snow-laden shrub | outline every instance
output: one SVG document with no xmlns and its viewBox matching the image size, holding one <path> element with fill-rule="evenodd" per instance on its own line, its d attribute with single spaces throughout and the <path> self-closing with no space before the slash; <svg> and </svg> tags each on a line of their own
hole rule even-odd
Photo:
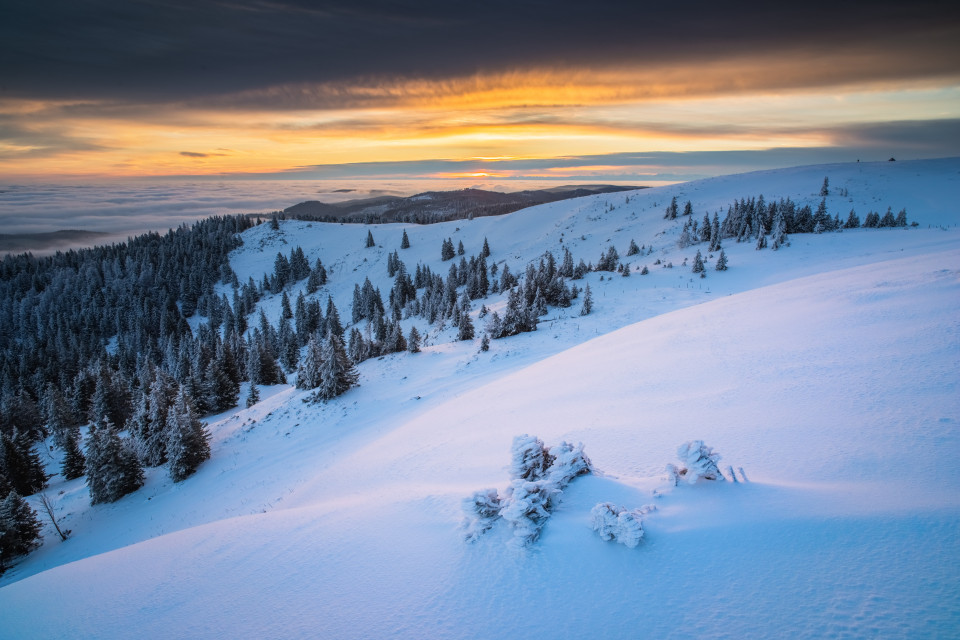
<svg viewBox="0 0 960 640">
<path fill-rule="evenodd" d="M 471 497 L 464 500 L 462 505 L 465 515 L 462 526 L 465 541 L 472 542 L 488 531 L 501 516 L 500 513 L 502 506 L 500 498 L 496 489 L 485 489 L 474 493 Z"/>
<path fill-rule="evenodd" d="M 618 521 L 619 509 L 611 503 L 607 502 L 603 503 L 598 503 L 591 511 L 591 520 L 592 528 L 597 531 L 602 540 L 608 541 L 613 540 L 617 537 L 618 529 Z"/>
<path fill-rule="evenodd" d="M 517 543 L 522 546 L 536 541 L 543 526 L 553 510 L 560 490 L 550 480 L 543 480 L 531 482 L 522 480 L 515 480 L 510 488 L 508 500 L 500 513 L 501 517 L 511 525 L 514 531 L 514 538 Z"/>
<path fill-rule="evenodd" d="M 554 459 L 550 468 L 550 476 L 553 482 L 562 490 L 575 477 L 589 473 L 592 469 L 591 463 L 584 453 L 582 442 L 575 446 L 570 443 L 563 441 L 558 445 L 549 449 L 549 455 Z"/>
<path fill-rule="evenodd" d="M 694 484 L 701 478 L 708 480 L 725 480 L 716 463 L 722 458 L 710 447 L 705 445 L 701 440 L 687 441 L 678 447 L 677 454 L 681 462 L 680 466 L 667 464 L 667 473 L 676 486 L 682 479 L 689 484 Z"/>
<path fill-rule="evenodd" d="M 608 541 L 612 540 L 623 544 L 629 548 L 633 548 L 638 545 L 644 534 L 641 517 L 651 510 L 650 506 L 641 509 L 627 510 L 610 503 L 599 503 L 591 511 L 591 518 L 593 529 L 597 531 L 602 539 Z"/>
<path fill-rule="evenodd" d="M 553 459 L 542 441 L 537 437 L 524 434 L 514 438 L 511 449 L 511 456 L 510 475 L 512 479 L 537 480 L 545 476 L 547 469 L 551 466 Z"/>
<path fill-rule="evenodd" d="M 582 444 L 575 445 L 565 442 L 548 449 L 539 438 L 525 434 L 515 437 L 511 448 L 510 486 L 502 496 L 493 489 L 479 491 L 463 502 L 465 518 L 462 524 L 465 539 L 472 542 L 491 528 L 498 518 L 502 518 L 512 526 L 516 542 L 521 545 L 529 544 L 538 538 L 541 529 L 555 507 L 564 488 L 576 477 L 590 472 L 592 468 L 589 460 L 584 453 Z"/>
</svg>

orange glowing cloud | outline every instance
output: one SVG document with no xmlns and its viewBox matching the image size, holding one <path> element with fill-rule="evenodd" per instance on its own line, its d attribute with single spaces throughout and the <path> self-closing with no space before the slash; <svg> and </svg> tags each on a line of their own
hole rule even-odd
<svg viewBox="0 0 960 640">
<path fill-rule="evenodd" d="M 649 151 L 698 151 L 830 146 L 842 127 L 863 123 L 896 121 L 909 112 L 911 119 L 960 118 L 960 78 L 892 83 L 872 59 L 845 58 L 836 71 L 827 60 L 809 55 L 768 60 L 728 59 L 690 66 L 529 69 L 440 80 L 411 79 L 359 80 L 350 83 L 282 86 L 236 94 L 212 101 L 153 106 L 0 100 L 0 117 L 11 123 L 0 136 L 0 172 L 9 176 L 211 174 L 281 172 L 293 167 L 323 164 L 408 161 L 429 158 L 472 158 L 485 161 Z M 579 167 L 583 175 L 615 171 L 613 166 Z M 470 178 L 510 177 L 509 173 L 477 171 Z M 866 79 L 856 85 L 840 85 L 857 72 Z"/>
</svg>

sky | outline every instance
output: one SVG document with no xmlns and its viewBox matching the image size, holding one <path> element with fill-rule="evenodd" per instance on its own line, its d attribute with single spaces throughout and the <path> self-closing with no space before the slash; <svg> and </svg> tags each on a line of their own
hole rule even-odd
<svg viewBox="0 0 960 640">
<path fill-rule="evenodd" d="M 960 9 L 926 1 L 808 3 L 581 1 L 456 3 L 447 0 L 318 2 L 303 0 L 0 0 L 0 183 L 127 179 L 449 180 L 458 183 L 528 180 L 657 184 L 741 170 L 824 162 L 960 156 Z"/>
</svg>

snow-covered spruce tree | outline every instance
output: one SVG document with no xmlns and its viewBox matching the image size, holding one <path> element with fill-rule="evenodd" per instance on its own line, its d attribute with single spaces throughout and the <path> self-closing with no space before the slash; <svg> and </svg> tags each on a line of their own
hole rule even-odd
<svg viewBox="0 0 960 640">
<path fill-rule="evenodd" d="M 474 541 L 491 529 L 500 516 L 502 505 L 496 489 L 486 489 L 477 492 L 463 501 L 464 518 L 461 525 L 465 541 L 470 542 Z"/>
<path fill-rule="evenodd" d="M 46 485 L 47 477 L 40 459 L 27 433 L 14 428 L 13 433 L 0 435 L 0 469 L 15 490 L 22 495 L 31 495 L 43 489 Z"/>
<path fill-rule="evenodd" d="M 704 270 L 704 265 L 702 255 L 700 251 L 698 250 L 695 257 L 692 268 L 692 273 L 702 273 Z"/>
<path fill-rule="evenodd" d="M 592 310 L 593 304 L 592 297 L 592 293 L 589 284 L 587 284 L 584 290 L 584 297 L 580 313 L 581 316 L 585 316 L 590 314 Z"/>
<path fill-rule="evenodd" d="M 141 487 L 144 481 L 143 471 L 138 459 L 130 443 L 121 439 L 107 420 L 90 426 L 86 452 L 88 483 L 92 505 L 107 502 L 113 502 Z"/>
<path fill-rule="evenodd" d="M 480 348 L 480 352 L 485 352 L 489 351 L 490 340 L 488 332 L 484 334 L 481 340 Z"/>
<path fill-rule="evenodd" d="M 365 248 L 371 248 L 375 246 L 375 242 L 371 232 L 369 229 L 368 232 L 365 243 Z"/>
<path fill-rule="evenodd" d="M 202 462 L 210 458 L 209 436 L 203 423 L 196 415 L 185 393 L 181 390 L 174 405 L 168 413 L 167 424 L 167 447 L 170 477 L 175 482 L 179 482 L 193 474 Z"/>
<path fill-rule="evenodd" d="M 70 410 L 65 398 L 58 388 L 51 383 L 46 383 L 40 405 L 44 420 L 53 438 L 54 444 L 61 449 L 65 446 L 67 437 L 72 433 L 77 433 L 75 422 L 70 415 Z"/>
<path fill-rule="evenodd" d="M 763 233 L 762 228 L 758 232 L 755 247 L 756 250 L 761 250 L 767 247 L 767 242 L 766 235 Z"/>
<path fill-rule="evenodd" d="M 728 269 L 727 263 L 727 259 L 725 253 L 723 249 L 721 249 L 720 254 L 717 261 L 715 269 L 718 271 L 724 271 Z"/>
<path fill-rule="evenodd" d="M 643 531 L 641 517 L 645 512 L 642 510 L 627 510 L 607 502 L 597 504 L 591 511 L 591 521 L 593 529 L 597 531 L 602 540 L 619 542 L 630 548 L 636 548 L 643 536 Z"/>
<path fill-rule="evenodd" d="M 329 400 L 342 394 L 357 383 L 358 375 L 354 365 L 348 357 L 344 346 L 339 336 L 329 331 L 322 346 L 321 357 L 320 382 L 313 397 L 320 400 Z"/>
<path fill-rule="evenodd" d="M 68 433 L 64 448 L 65 454 L 61 466 L 61 473 L 65 480 L 70 480 L 75 479 L 84 475 L 86 466 L 86 461 L 78 445 L 78 435 L 72 433 Z"/>
<path fill-rule="evenodd" d="M 402 249 L 406 249 L 410 248 L 410 242 L 406 230 L 404 230 L 403 233 L 401 242 L 400 247 Z"/>
<path fill-rule="evenodd" d="M 635 240 L 631 239 L 630 244 L 626 253 L 626 256 L 629 257 L 640 253 L 640 248 L 636 245 Z M 571 263 L 571 270 L 572 268 L 572 261 Z"/>
<path fill-rule="evenodd" d="M 451 259 L 455 257 L 456 253 L 452 241 L 449 237 L 442 242 L 441 251 L 441 260 L 446 261 Z"/>
<path fill-rule="evenodd" d="M 665 211 L 664 219 L 676 219 L 678 212 L 678 207 L 677 200 L 676 196 L 674 196 Z"/>
<path fill-rule="evenodd" d="M 412 325 L 407 339 L 408 349 L 410 353 L 419 353 L 421 349 L 421 337 L 416 327 Z"/>
<path fill-rule="evenodd" d="M 825 177 L 819 194 L 822 198 L 830 195 L 829 186 L 829 181 L 828 177 Z"/>
<path fill-rule="evenodd" d="M 245 402 L 245 406 L 248 408 L 256 404 L 260 401 L 260 396 L 259 391 L 257 385 L 251 382 L 249 385 L 249 390 Z"/>
<path fill-rule="evenodd" d="M 689 484 L 695 484 L 701 478 L 708 480 L 725 480 L 716 463 L 722 458 L 710 447 L 705 445 L 702 440 L 687 441 L 678 447 L 677 454 L 681 462 L 680 467 L 668 463 L 667 468 L 668 475 L 676 486 L 682 479 Z"/>
<path fill-rule="evenodd" d="M 166 462 L 166 424 L 168 409 L 175 401 L 179 389 L 174 379 L 162 371 L 157 371 L 148 393 L 142 394 L 129 425 L 129 429 L 141 464 L 148 467 L 158 466 Z"/>
<path fill-rule="evenodd" d="M 859 217 L 852 208 L 844 225 L 844 229 L 854 229 L 860 227 L 860 221 Z"/>
<path fill-rule="evenodd" d="M 460 321 L 458 325 L 458 330 L 457 339 L 461 341 L 472 340 L 475 335 L 475 331 L 473 323 L 470 317 L 469 313 L 465 312 L 460 314 Z"/>
<path fill-rule="evenodd" d="M 771 233 L 771 249 L 776 250 L 788 243 L 787 228 L 785 217 L 782 208 L 779 208 L 773 222 Z"/>
<path fill-rule="evenodd" d="M 37 514 L 21 496 L 14 491 L 10 491 L 0 503 L 0 576 L 6 569 L 8 560 L 28 553 L 39 544 L 41 537 L 40 533 L 42 526 Z"/>
<path fill-rule="evenodd" d="M 322 349 L 321 342 L 317 340 L 316 336 L 311 336 L 306 347 L 304 355 L 300 363 L 297 373 L 296 388 L 301 389 L 313 389 L 319 386 L 321 381 L 321 377 L 320 373 L 322 365 Z"/>
</svg>

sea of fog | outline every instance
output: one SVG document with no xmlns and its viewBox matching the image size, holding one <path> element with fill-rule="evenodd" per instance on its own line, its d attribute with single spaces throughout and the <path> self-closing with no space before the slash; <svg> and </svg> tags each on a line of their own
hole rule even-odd
<svg viewBox="0 0 960 640">
<path fill-rule="evenodd" d="M 149 231 L 165 232 L 169 229 L 209 216 L 243 213 L 271 213 L 307 200 L 317 200 L 330 203 L 386 195 L 406 196 L 430 190 L 451 190 L 469 187 L 507 192 L 558 186 L 558 181 L 517 180 L 505 182 L 441 179 L 409 179 L 397 180 L 372 179 L 351 181 L 295 180 L 170 180 L 136 181 L 118 180 L 94 183 L 78 182 L 55 184 L 30 183 L 16 184 L 0 184 L 0 234 L 25 234 L 44 233 L 68 229 L 105 233 L 111 236 L 98 238 L 98 243 L 122 240 Z"/>
</svg>

